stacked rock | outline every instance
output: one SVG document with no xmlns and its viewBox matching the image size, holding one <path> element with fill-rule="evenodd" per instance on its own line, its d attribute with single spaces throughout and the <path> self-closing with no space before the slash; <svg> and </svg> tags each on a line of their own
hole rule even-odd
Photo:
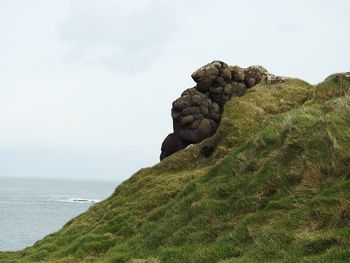
<svg viewBox="0 0 350 263">
<path fill-rule="evenodd" d="M 247 88 L 245 84 L 245 79 L 244 70 L 236 66 L 235 67 L 231 66 L 229 67 L 226 63 L 219 61 L 214 61 L 196 70 L 192 75 L 193 80 L 197 83 L 195 89 L 203 93 L 207 94 L 210 99 L 219 104 L 221 109 L 227 100 L 228 101 L 233 95 L 240 96 L 244 94 Z"/>
<path fill-rule="evenodd" d="M 174 132 L 178 132 L 181 138 L 189 142 L 197 143 L 210 136 L 215 132 L 221 115 L 219 105 L 211 100 L 205 94 L 198 92 L 196 89 L 192 88 L 183 92 L 180 98 L 174 101 L 172 110 L 172 114 L 174 127 Z"/>
<path fill-rule="evenodd" d="M 184 91 L 181 95 L 181 97 L 174 101 L 171 113 L 173 120 L 173 126 L 174 132 L 166 137 L 162 145 L 162 152 L 160 158 L 161 159 L 175 152 L 184 148 L 190 144 L 199 142 L 213 135 L 216 130 L 221 117 L 221 111 L 219 105 L 213 101 L 204 93 L 199 92 L 195 88 L 191 88 Z"/>
<path fill-rule="evenodd" d="M 246 69 L 241 68 L 237 66 L 229 66 L 225 63 L 221 61 L 214 61 L 196 70 L 191 76 L 196 83 L 196 87 L 185 90 L 178 99 L 173 102 L 171 111 L 173 120 L 173 126 L 174 132 L 168 135 L 162 143 L 160 159 L 167 157 L 175 152 L 185 148 L 189 145 L 194 143 L 198 143 L 214 134 L 219 124 L 224 105 L 232 96 L 241 96 L 245 94 L 246 90 L 250 88 L 264 80 L 269 83 L 273 82 L 284 81 L 283 78 L 269 74 L 267 70 L 260 66 L 251 66 Z"/>
</svg>

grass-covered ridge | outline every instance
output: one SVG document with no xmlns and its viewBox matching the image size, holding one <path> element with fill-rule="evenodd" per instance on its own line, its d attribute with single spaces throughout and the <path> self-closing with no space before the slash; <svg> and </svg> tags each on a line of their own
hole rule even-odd
<svg viewBox="0 0 350 263">
<path fill-rule="evenodd" d="M 48 236 L 31 247 L 16 253 L 0 253 L 0 262 L 190 262 L 349 262 L 350 255 L 350 82 L 335 75 L 315 86 L 297 79 L 289 79 L 284 83 L 270 85 L 258 84 L 242 97 L 231 99 L 226 105 L 220 127 L 214 136 L 173 155 L 151 168 L 142 169 L 118 187 L 110 198 L 93 206 L 85 213 L 70 221 L 58 232 Z M 201 155 L 201 149 L 206 146 L 215 147 L 214 154 L 208 158 Z"/>
</svg>

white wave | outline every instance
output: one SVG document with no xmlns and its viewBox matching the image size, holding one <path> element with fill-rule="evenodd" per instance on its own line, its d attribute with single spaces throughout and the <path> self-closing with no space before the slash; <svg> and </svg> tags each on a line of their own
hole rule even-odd
<svg viewBox="0 0 350 263">
<path fill-rule="evenodd" d="M 61 199 L 49 200 L 47 201 L 56 202 L 73 203 L 96 203 L 101 201 L 102 200 L 95 199 L 91 199 L 76 197 L 78 198 Z"/>
</svg>

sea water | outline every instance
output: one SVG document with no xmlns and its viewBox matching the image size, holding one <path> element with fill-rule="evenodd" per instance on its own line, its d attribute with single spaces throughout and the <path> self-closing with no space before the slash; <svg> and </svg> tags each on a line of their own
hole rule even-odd
<svg viewBox="0 0 350 263">
<path fill-rule="evenodd" d="M 86 211 L 92 205 L 97 202 L 110 196 L 117 185 L 117 182 L 99 181 L 79 181 L 55 179 L 23 178 L 0 177 L 0 251 L 12 251 L 19 250 L 32 245 L 38 240 L 49 234 L 58 230 L 67 222 L 72 218 Z"/>
</svg>

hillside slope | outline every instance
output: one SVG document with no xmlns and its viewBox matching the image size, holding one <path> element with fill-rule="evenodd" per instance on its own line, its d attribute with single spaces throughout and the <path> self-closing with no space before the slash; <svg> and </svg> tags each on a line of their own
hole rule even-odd
<svg viewBox="0 0 350 263">
<path fill-rule="evenodd" d="M 0 253 L 0 262 L 175 262 L 349 262 L 350 254 L 350 95 L 350 81 L 337 75 L 333 75 L 315 87 L 299 79 L 288 79 L 285 83 L 271 84 L 258 84 L 241 97 L 236 97 L 227 102 L 220 125 L 215 135 L 199 144 L 193 145 L 172 155 L 153 167 L 140 170 L 117 188 L 111 197 L 93 206 L 85 213 L 70 221 L 59 231 L 44 238 L 31 247 L 15 253 Z M 210 157 L 202 156 L 203 148 L 215 149 Z"/>
</svg>

